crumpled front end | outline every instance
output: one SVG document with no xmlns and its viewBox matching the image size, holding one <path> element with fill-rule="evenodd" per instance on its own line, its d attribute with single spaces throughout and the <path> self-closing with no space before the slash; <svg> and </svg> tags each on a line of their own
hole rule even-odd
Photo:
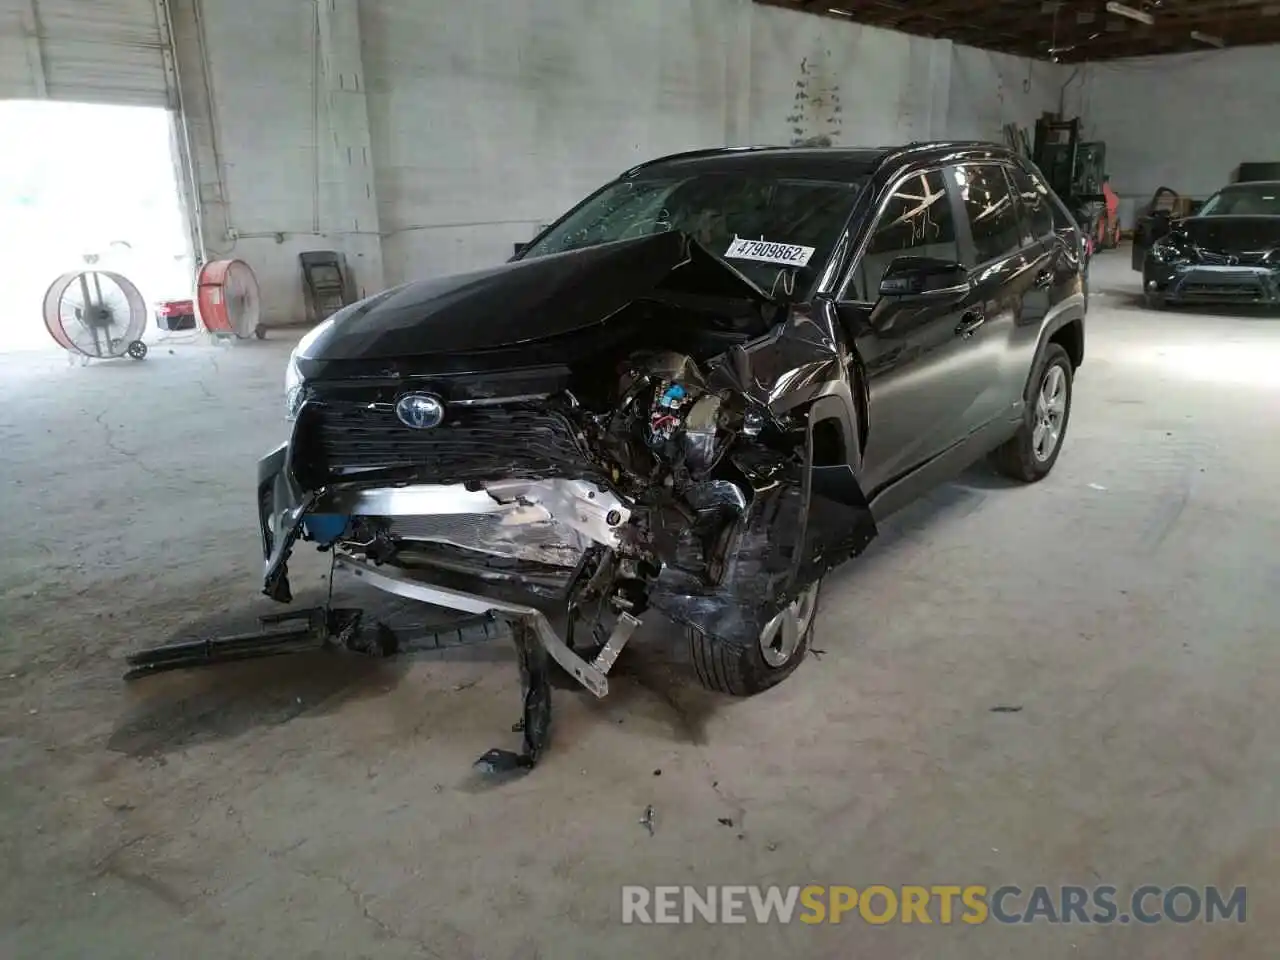
<svg viewBox="0 0 1280 960">
<path fill-rule="evenodd" d="M 265 592 L 276 600 L 289 601 L 287 558 L 300 538 L 355 560 L 476 596 L 582 614 L 590 637 L 608 635 L 600 620 L 653 609 L 712 636 L 736 640 L 755 636 L 781 608 L 829 568 L 860 551 L 875 533 L 868 508 L 848 467 L 814 464 L 808 407 L 779 414 L 737 385 L 749 354 L 703 368 L 685 354 L 643 352 L 629 357 L 608 400 L 591 408 L 571 393 L 532 400 L 446 408 L 444 423 L 431 430 L 415 430 L 398 421 L 393 404 L 313 398 L 301 409 L 291 441 L 264 458 L 259 467 L 259 507 L 266 564 Z"/>
<path fill-rule="evenodd" d="M 1147 292 L 1168 302 L 1192 304 L 1201 303 L 1250 305 L 1280 305 L 1280 261 L 1274 266 L 1263 264 L 1241 264 L 1238 257 L 1201 257 L 1191 260 L 1167 263 L 1151 262 L 1144 271 L 1144 285 Z"/>
<path fill-rule="evenodd" d="M 1143 265 L 1144 289 L 1148 296 L 1170 303 L 1202 303 L 1252 305 L 1280 305 L 1280 218 L 1208 217 L 1181 221 L 1147 252 Z"/>
<path fill-rule="evenodd" d="M 328 376 L 309 383 L 289 442 L 259 464 L 259 506 L 266 560 L 265 592 L 276 600 L 289 600 L 287 557 L 300 538 L 336 552 L 340 564 L 396 582 L 395 592 L 459 609 L 568 614 L 562 647 L 615 655 L 617 632 L 651 608 L 710 637 L 747 643 L 829 568 L 859 553 L 876 533 L 873 519 L 847 459 L 820 456 L 813 438 L 817 421 L 834 422 L 851 453 L 859 442 L 855 399 L 845 372 L 850 366 L 833 312 L 777 305 L 725 265 L 703 252 L 678 262 L 661 288 L 620 308 L 597 328 L 578 328 L 543 344 L 424 361 L 392 378 L 362 367 L 359 376 Z"/>
</svg>

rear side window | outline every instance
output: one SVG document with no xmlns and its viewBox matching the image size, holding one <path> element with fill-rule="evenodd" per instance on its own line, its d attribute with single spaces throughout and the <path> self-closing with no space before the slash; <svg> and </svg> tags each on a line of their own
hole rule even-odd
<svg viewBox="0 0 1280 960">
<path fill-rule="evenodd" d="M 944 177 L 939 170 L 910 176 L 893 193 L 880 217 L 854 277 L 854 299 L 870 302 L 877 299 L 880 281 L 887 267 L 900 255 L 959 262 L 954 216 Z"/>
<path fill-rule="evenodd" d="M 1027 221 L 1033 237 L 1039 239 L 1055 231 L 1055 223 L 1047 188 L 1040 183 L 1019 167 L 1011 167 L 1007 169 L 1011 177 L 1023 215 Z"/>
<path fill-rule="evenodd" d="M 952 174 L 969 218 L 978 264 L 1013 253 L 1022 247 L 1022 240 L 1018 215 L 1002 167 L 995 165 L 965 165 L 953 169 Z"/>
</svg>

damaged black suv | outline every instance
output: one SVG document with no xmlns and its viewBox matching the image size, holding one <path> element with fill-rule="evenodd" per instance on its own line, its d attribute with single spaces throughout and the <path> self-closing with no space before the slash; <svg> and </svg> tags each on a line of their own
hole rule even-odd
<svg viewBox="0 0 1280 960">
<path fill-rule="evenodd" d="M 743 696 L 769 688 L 794 670 L 810 644 L 822 576 L 868 546 L 878 520 L 988 452 L 1007 475 L 1033 483 L 1053 469 L 1069 421 L 1073 374 L 1082 362 L 1086 297 L 1083 235 L 1037 171 L 1012 152 L 991 144 L 944 143 L 892 149 L 794 148 L 718 149 L 675 155 L 636 167 L 581 202 L 500 267 L 391 289 L 340 311 L 304 338 L 290 360 L 287 389 L 293 436 L 258 466 L 267 595 L 288 602 L 287 558 L 299 537 L 334 551 L 339 565 L 381 589 L 455 610 L 493 613 L 528 631 L 522 662 L 528 690 L 548 655 L 597 696 L 607 693 L 607 671 L 647 611 L 683 626 L 698 674 L 708 687 Z M 540 746 L 526 728 L 526 762 Z"/>
</svg>

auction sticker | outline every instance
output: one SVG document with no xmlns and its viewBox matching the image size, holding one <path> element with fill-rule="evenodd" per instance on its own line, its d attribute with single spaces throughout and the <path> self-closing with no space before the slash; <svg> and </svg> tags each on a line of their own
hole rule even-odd
<svg viewBox="0 0 1280 960">
<path fill-rule="evenodd" d="M 735 237 L 724 256 L 728 258 L 753 260 L 789 266 L 800 267 L 806 266 L 817 248 L 758 240 L 750 240 Z"/>
</svg>

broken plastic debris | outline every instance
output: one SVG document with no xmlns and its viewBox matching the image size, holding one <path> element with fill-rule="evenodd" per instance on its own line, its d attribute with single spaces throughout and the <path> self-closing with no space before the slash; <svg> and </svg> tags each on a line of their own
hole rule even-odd
<svg viewBox="0 0 1280 960">
<path fill-rule="evenodd" d="M 653 805 L 648 805 L 645 809 L 643 817 L 638 822 L 648 830 L 650 836 L 653 836 L 655 832 L 655 809 Z"/>
</svg>

